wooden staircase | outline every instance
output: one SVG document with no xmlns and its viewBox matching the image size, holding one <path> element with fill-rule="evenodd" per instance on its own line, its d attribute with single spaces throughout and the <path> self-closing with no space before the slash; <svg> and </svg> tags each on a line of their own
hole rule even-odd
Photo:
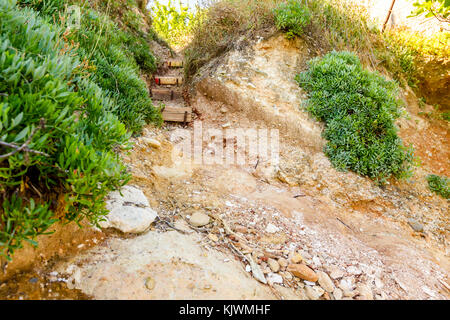
<svg viewBox="0 0 450 320">
<path fill-rule="evenodd" d="M 167 122 L 177 122 L 188 123 L 192 121 L 192 107 L 186 107 L 183 97 L 182 87 L 184 80 L 182 76 L 176 75 L 158 75 L 154 77 L 155 82 L 153 87 L 150 90 L 150 95 L 153 100 L 162 102 L 165 106 L 162 111 L 163 120 Z M 183 60 L 169 60 L 164 63 L 164 65 L 169 71 L 166 73 L 179 73 L 170 71 L 178 69 L 183 67 Z"/>
</svg>

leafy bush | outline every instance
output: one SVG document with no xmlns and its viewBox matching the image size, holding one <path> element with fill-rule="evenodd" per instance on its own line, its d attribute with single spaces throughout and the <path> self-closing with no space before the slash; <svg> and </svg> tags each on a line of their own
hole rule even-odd
<svg viewBox="0 0 450 320">
<path fill-rule="evenodd" d="M 291 38 L 302 35 L 304 27 L 310 23 L 311 14 L 307 6 L 300 0 L 290 0 L 285 3 L 281 3 L 274 11 L 275 19 L 275 23 L 278 29 L 286 31 L 287 38 Z"/>
<path fill-rule="evenodd" d="M 398 177 L 405 177 L 410 174 L 413 160 L 413 152 L 411 148 L 405 148 L 397 134 L 397 129 L 393 121 L 400 116 L 400 101 L 397 97 L 397 83 L 384 79 L 381 75 L 365 70 L 357 56 L 353 53 L 333 51 L 321 58 L 312 59 L 309 63 L 309 70 L 298 75 L 296 79 L 300 86 L 307 90 L 309 97 L 306 103 L 306 109 L 316 118 L 326 123 L 324 135 L 328 142 L 325 148 L 325 152 L 335 167 L 341 170 L 352 170 L 361 175 L 370 177 L 382 183 L 391 176 Z"/>
<path fill-rule="evenodd" d="M 430 190 L 435 193 L 442 196 L 443 198 L 448 199 L 450 198 L 450 180 L 448 177 L 435 175 L 431 175 L 427 176 L 428 185 Z"/>
<path fill-rule="evenodd" d="M 115 23 L 107 16 L 88 8 L 82 15 L 81 28 L 73 33 L 69 38 L 79 44 L 78 52 L 80 56 L 86 57 L 96 66 L 93 79 L 100 87 L 109 92 L 117 107 L 113 111 L 127 126 L 132 132 L 139 132 L 146 122 L 153 121 L 160 124 L 161 120 L 159 111 L 154 107 L 150 98 L 146 84 L 140 77 L 140 70 L 134 56 L 129 54 L 130 51 L 135 53 L 138 59 L 146 70 L 155 70 L 155 59 L 149 55 L 150 49 L 134 36 L 119 29 Z M 126 44 L 134 48 L 129 50 Z"/>
<path fill-rule="evenodd" d="M 108 192 L 117 189 L 129 181 L 130 176 L 113 148 L 129 148 L 130 134 L 114 113 L 120 114 L 120 108 L 116 104 L 120 97 L 112 97 L 94 82 L 89 73 L 91 67 L 77 58 L 80 51 L 75 44 L 65 41 L 66 33 L 62 28 L 50 23 L 35 11 L 27 8 L 18 8 L 14 0 L 0 1 L 0 198 L 0 255 L 9 259 L 15 250 L 21 247 L 23 240 L 33 243 L 36 236 L 45 233 L 49 226 L 56 221 L 53 216 L 54 207 L 48 201 L 51 194 L 65 193 L 65 220 L 79 222 L 85 218 L 96 224 L 106 212 L 103 200 Z M 100 79 L 93 77 L 100 84 Z"/>
</svg>

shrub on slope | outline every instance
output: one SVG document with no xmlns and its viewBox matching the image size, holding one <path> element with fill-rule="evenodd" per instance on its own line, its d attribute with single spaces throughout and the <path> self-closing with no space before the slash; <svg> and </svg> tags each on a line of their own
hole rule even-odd
<svg viewBox="0 0 450 320">
<path fill-rule="evenodd" d="M 89 76 L 86 66 L 77 56 L 77 48 L 64 41 L 64 30 L 42 18 L 36 11 L 26 8 L 19 8 L 14 0 L 0 1 L 0 216 L 0 256 L 10 258 L 14 251 L 22 246 L 24 240 L 33 243 L 36 236 L 45 233 L 49 226 L 56 221 L 52 210 L 54 206 L 48 202 L 50 193 L 65 193 L 66 210 L 65 220 L 79 222 L 86 218 L 95 223 L 106 213 L 103 200 L 108 191 L 117 189 L 128 181 L 130 177 L 120 159 L 112 150 L 118 147 L 127 148 L 130 135 L 114 113 L 118 113 L 116 99 L 112 98 Z"/>
<path fill-rule="evenodd" d="M 306 103 L 305 108 L 316 118 L 325 122 L 326 126 L 323 135 L 328 141 L 325 152 L 335 167 L 341 170 L 352 170 L 361 175 L 369 177 L 381 182 L 392 176 L 400 178 L 410 175 L 413 159 L 413 152 L 411 148 L 405 148 L 397 134 L 397 129 L 394 122 L 401 114 L 399 108 L 401 103 L 397 96 L 397 84 L 384 78 L 378 74 L 364 69 L 358 57 L 354 54 L 347 52 L 337 52 L 333 51 L 323 57 L 312 59 L 309 63 L 309 70 L 298 75 L 296 79 L 300 86 L 308 92 L 309 98 Z"/>
</svg>

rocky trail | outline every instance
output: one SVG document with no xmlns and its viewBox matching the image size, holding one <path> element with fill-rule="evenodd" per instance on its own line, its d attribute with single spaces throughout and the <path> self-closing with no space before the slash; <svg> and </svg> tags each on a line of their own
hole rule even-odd
<svg viewBox="0 0 450 320">
<path fill-rule="evenodd" d="M 297 108 L 305 97 L 293 80 L 295 73 L 302 69 L 312 53 L 301 40 L 291 42 L 279 34 L 259 41 L 246 50 L 233 50 L 204 68 L 202 76 L 197 79 L 188 106 L 180 86 L 183 69 L 168 64 L 151 89 L 155 101 L 159 99 L 166 105 L 163 115 L 167 121 L 162 128 L 146 127 L 142 137 L 134 139 L 134 149 L 122 156 L 133 174 L 133 181 L 119 193 L 112 193 L 107 203 L 110 214 L 95 237 L 86 240 L 86 249 L 65 259 L 55 259 L 44 268 L 20 275 L 21 285 L 0 285 L 0 292 L 12 299 L 46 298 L 141 299 L 395 299 L 450 299 L 450 269 L 448 243 L 448 202 L 426 191 L 423 183 L 427 162 L 416 173 L 416 183 L 392 182 L 383 189 L 367 179 L 351 173 L 336 172 L 322 151 L 321 125 Z M 263 158 L 241 165 L 196 164 L 183 158 L 178 147 L 178 129 L 194 132 L 194 123 L 200 121 L 203 128 L 277 128 L 280 136 L 279 163 Z M 430 135 L 437 131 L 444 132 L 444 139 L 434 139 L 443 173 L 449 174 L 448 128 L 425 122 L 412 107 L 409 111 L 411 118 L 400 124 L 403 131 L 419 122 L 422 126 L 418 135 Z M 225 142 L 213 136 L 203 140 L 204 151 L 213 152 Z"/>
</svg>

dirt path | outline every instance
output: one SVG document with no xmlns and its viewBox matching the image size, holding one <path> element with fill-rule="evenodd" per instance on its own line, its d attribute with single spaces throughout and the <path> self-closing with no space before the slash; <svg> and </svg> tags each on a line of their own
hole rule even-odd
<svg viewBox="0 0 450 320">
<path fill-rule="evenodd" d="M 160 217 L 148 232 L 132 237 L 108 231 L 106 239 L 93 248 L 64 261 L 56 261 L 44 274 L 49 283 L 66 284 L 68 289 L 58 289 L 61 297 L 73 297 L 75 293 L 97 299 L 448 299 L 450 266 L 448 247 L 448 203 L 432 195 L 419 199 L 414 198 L 422 189 L 413 189 L 410 185 L 394 184 L 383 190 L 368 180 L 349 173 L 337 173 L 322 152 L 321 126 L 297 108 L 303 97 L 292 78 L 308 57 L 307 48 L 301 43 L 286 42 L 283 37 L 274 37 L 254 45 L 251 51 L 236 51 L 228 54 L 219 68 L 206 69 L 191 104 L 200 116 L 203 128 L 276 128 L 280 130 L 280 162 L 277 166 L 266 159 L 241 165 L 197 165 L 181 158 L 173 136 L 183 125 L 167 124 L 161 129 L 150 126 L 145 129 L 143 137 L 136 139 L 133 151 L 123 157 L 134 175 L 131 184 L 142 190 Z M 319 281 L 310 282 L 295 276 L 288 264 L 305 264 L 317 273 Z M 209 216 L 209 224 L 193 228 L 190 218 L 199 213 Z M 413 217 L 423 224 L 425 232 L 415 232 L 406 221 Z M 224 145 L 213 138 L 202 143 L 205 150 Z M 157 140 L 161 146 L 149 146 L 146 139 Z M 193 133 L 193 124 L 183 128 Z M 184 106 L 183 101 L 176 101 L 175 105 Z"/>
</svg>

